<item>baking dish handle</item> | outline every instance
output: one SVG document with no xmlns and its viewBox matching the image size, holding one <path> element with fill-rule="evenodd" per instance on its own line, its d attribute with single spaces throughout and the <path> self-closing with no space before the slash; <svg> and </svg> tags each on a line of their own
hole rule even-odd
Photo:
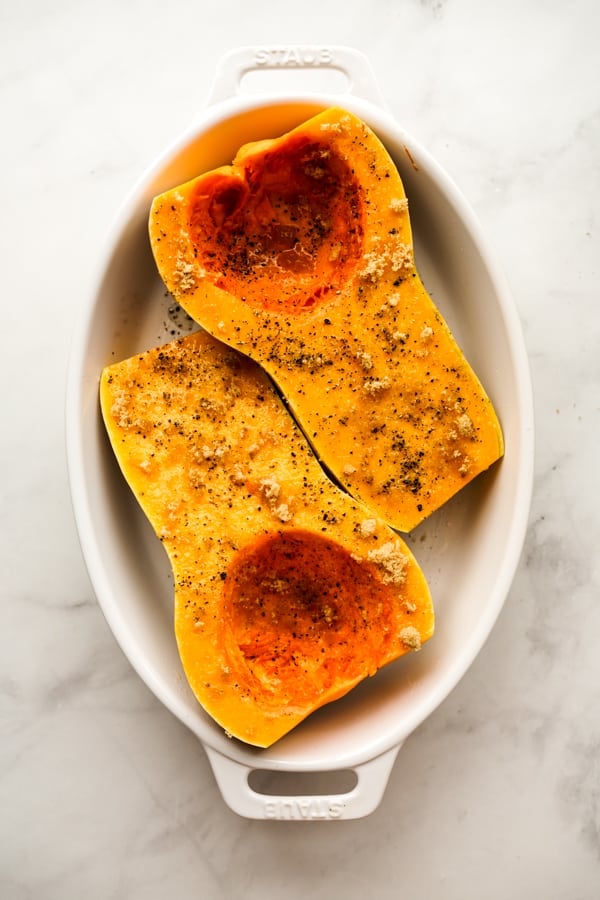
<svg viewBox="0 0 600 900">
<path fill-rule="evenodd" d="M 333 92 L 340 95 L 349 94 L 386 108 L 386 103 L 379 89 L 375 74 L 367 57 L 361 52 L 353 48 L 335 45 L 321 46 L 313 45 L 305 46 L 286 45 L 282 46 L 248 46 L 235 49 L 224 56 L 217 67 L 215 78 L 208 97 L 208 104 L 218 103 L 245 93 L 244 80 L 249 73 L 263 73 L 260 77 L 267 93 L 272 96 L 281 93 L 289 94 L 290 81 L 293 88 L 305 94 L 312 84 L 318 83 L 319 92 L 324 92 L 327 76 L 341 73 L 345 87 L 340 88 L 338 83 Z"/>
<path fill-rule="evenodd" d="M 325 821 L 362 818 L 373 812 L 380 803 L 394 762 L 401 744 L 371 760 L 349 768 L 355 773 L 357 779 L 355 787 L 346 793 L 284 796 L 259 793 L 250 786 L 248 778 L 256 769 L 234 760 L 207 746 L 205 748 L 218 785 L 226 803 L 237 814 L 250 819 L 304 821 Z"/>
</svg>

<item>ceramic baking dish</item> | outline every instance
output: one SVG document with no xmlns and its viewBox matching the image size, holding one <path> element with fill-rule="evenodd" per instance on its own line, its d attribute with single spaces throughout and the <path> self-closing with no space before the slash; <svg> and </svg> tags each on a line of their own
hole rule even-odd
<svg viewBox="0 0 600 900">
<path fill-rule="evenodd" d="M 492 629 L 509 589 L 524 539 L 532 484 L 533 428 L 529 371 L 519 323 L 508 289 L 461 194 L 427 152 L 391 117 L 382 100 L 367 60 L 359 52 L 339 47 L 261 47 L 236 50 L 222 61 L 208 105 L 189 129 L 161 157 L 136 185 L 115 220 L 74 341 L 67 392 L 67 447 L 72 498 L 83 552 L 97 598 L 120 646 L 151 691 L 201 739 L 224 798 L 231 808 L 246 817 L 307 820 L 355 818 L 369 814 L 378 805 L 402 741 L 443 701 L 469 667 Z M 493 400 L 504 428 L 506 457 L 407 537 L 429 580 L 437 612 L 436 634 L 422 651 L 391 664 L 341 700 L 322 709 L 266 751 L 229 739 L 196 702 L 182 672 L 173 632 L 172 583 L 167 558 L 121 476 L 106 437 L 98 406 L 98 379 L 103 366 L 185 333 L 190 323 L 174 307 L 157 274 L 147 238 L 148 205 L 156 194 L 217 165 L 230 162 L 240 144 L 280 134 L 331 104 L 344 106 L 368 122 L 394 157 L 409 197 L 417 263 L 424 281 Z M 282 792 L 281 779 L 291 782 Z"/>
</svg>

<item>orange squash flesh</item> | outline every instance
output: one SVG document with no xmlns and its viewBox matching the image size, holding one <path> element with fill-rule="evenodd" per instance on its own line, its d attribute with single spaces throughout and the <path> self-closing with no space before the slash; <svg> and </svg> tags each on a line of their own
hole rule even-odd
<svg viewBox="0 0 600 900">
<path fill-rule="evenodd" d="M 215 337 L 253 358 L 272 376 L 323 464 L 347 491 L 400 531 L 408 532 L 504 454 L 501 427 L 491 402 L 422 283 L 415 265 L 408 206 L 400 176 L 391 158 L 375 134 L 355 116 L 337 108 L 323 112 L 281 137 L 243 146 L 231 165 L 206 173 L 155 198 L 148 223 L 156 263 L 167 288 L 190 315 Z"/>
<path fill-rule="evenodd" d="M 264 373 L 252 362 L 202 331 L 105 368 L 99 393 L 106 429 L 122 472 L 166 550 L 173 569 L 175 589 L 175 633 L 184 670 L 195 695 L 207 712 L 231 735 L 262 748 L 270 745 L 319 707 L 339 697 L 387 663 L 422 645 L 433 633 L 434 615 L 426 579 L 407 546 L 385 523 L 330 482 Z"/>
</svg>

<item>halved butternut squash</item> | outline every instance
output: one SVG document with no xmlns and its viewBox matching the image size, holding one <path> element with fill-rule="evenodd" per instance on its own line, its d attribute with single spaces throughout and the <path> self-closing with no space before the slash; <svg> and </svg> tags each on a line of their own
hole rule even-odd
<svg viewBox="0 0 600 900">
<path fill-rule="evenodd" d="M 354 115 L 337 108 L 324 111 L 281 137 L 242 146 L 232 165 L 213 170 L 158 196 L 153 202 L 149 222 L 151 245 L 164 284 L 186 311 L 211 334 L 257 361 L 274 379 L 321 461 L 345 489 L 400 531 L 409 531 L 503 455 L 503 436 L 493 405 L 423 285 L 415 265 L 407 199 L 396 166 L 375 134 Z"/>
<path fill-rule="evenodd" d="M 380 519 L 330 482 L 265 374 L 255 364 L 202 331 L 105 368 L 99 392 L 105 425 L 122 472 L 170 557 L 175 583 L 175 632 L 182 663 L 192 689 L 202 706 L 229 734 L 256 746 L 269 746 L 317 708 L 341 696 L 385 664 L 420 646 L 433 634 L 434 614 L 426 579 L 406 544 Z"/>
</svg>

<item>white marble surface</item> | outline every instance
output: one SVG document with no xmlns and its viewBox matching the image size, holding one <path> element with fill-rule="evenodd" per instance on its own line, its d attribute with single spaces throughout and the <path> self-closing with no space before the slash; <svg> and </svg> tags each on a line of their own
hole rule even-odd
<svg viewBox="0 0 600 900">
<path fill-rule="evenodd" d="M 470 0 L 306 0 L 301 4 L 115 0 L 102 3 L 32 0 L 0 9 L 0 93 L 2 132 L 0 244 L 3 262 L 3 344 L 0 359 L 3 404 L 0 598 L 0 896 L 5 900 L 252 898 L 307 897 L 522 900 L 592 900 L 600 895 L 600 539 L 597 446 L 600 441 L 599 207 L 600 203 L 600 8 L 595 1 L 509 0 L 493 5 Z M 368 53 L 395 117 L 432 151 L 470 199 L 511 282 L 530 354 L 537 416 L 536 479 L 529 534 L 513 587 L 489 641 L 457 689 L 405 744 L 379 809 L 366 821 L 303 825 L 246 821 L 229 812 L 221 800 L 201 745 L 154 698 L 131 669 L 105 624 L 83 566 L 70 505 L 63 437 L 64 386 L 73 323 L 89 291 L 97 252 L 116 207 L 136 176 L 189 121 L 201 104 L 220 55 L 238 44 L 285 42 L 353 45 Z"/>
</svg>

